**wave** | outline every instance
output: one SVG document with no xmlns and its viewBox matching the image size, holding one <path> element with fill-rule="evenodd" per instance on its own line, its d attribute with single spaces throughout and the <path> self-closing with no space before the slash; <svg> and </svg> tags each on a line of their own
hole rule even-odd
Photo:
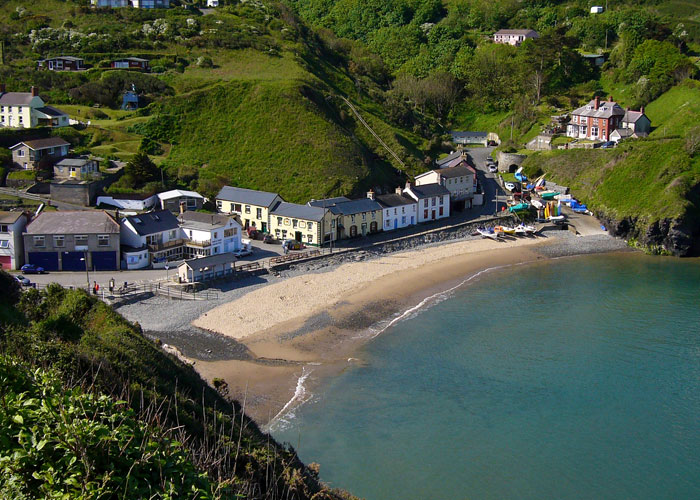
<svg viewBox="0 0 700 500">
<path fill-rule="evenodd" d="M 313 371 L 314 370 L 307 365 L 302 368 L 302 373 L 297 381 L 296 388 L 293 396 L 285 405 L 268 423 L 264 428 L 264 430 L 269 432 L 273 426 L 279 427 L 289 423 L 289 420 L 295 417 L 294 410 L 307 401 L 313 396 L 307 390 L 304 383 Z M 319 365 L 319 363 L 313 363 L 313 365 Z"/>
</svg>

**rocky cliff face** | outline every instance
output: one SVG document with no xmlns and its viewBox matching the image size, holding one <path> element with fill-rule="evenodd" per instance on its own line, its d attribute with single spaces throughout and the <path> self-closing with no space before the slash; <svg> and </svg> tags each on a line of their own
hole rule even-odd
<svg viewBox="0 0 700 500">
<path fill-rule="evenodd" d="M 641 245 L 651 249 L 662 249 L 676 256 L 683 257 L 700 254 L 700 219 L 686 215 L 678 219 L 663 219 L 656 221 L 649 225 L 638 219 L 629 217 L 618 220 L 603 214 L 595 214 L 599 219 L 603 221 L 611 235 L 626 239 L 635 238 Z"/>
</svg>

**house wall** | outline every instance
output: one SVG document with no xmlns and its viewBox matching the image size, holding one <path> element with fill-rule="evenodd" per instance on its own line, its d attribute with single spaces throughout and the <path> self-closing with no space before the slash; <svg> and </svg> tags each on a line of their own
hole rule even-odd
<svg viewBox="0 0 700 500">
<path fill-rule="evenodd" d="M 38 118 L 32 113 L 32 108 L 43 107 L 44 103 L 39 96 L 34 96 L 29 105 L 13 106 L 9 106 L 5 105 L 0 108 L 0 125 L 4 127 L 19 128 L 29 128 L 37 126 L 38 122 Z"/>
<path fill-rule="evenodd" d="M 270 219 L 269 208 L 264 206 L 247 204 L 236 201 L 223 200 L 217 199 L 217 208 L 220 212 L 229 214 L 234 213 L 240 215 L 244 229 L 253 226 L 262 231 L 269 232 Z M 283 201 L 278 195 L 273 201 L 270 206 L 274 206 L 279 201 Z M 240 210 L 235 209 L 237 205 L 240 205 Z"/>
<path fill-rule="evenodd" d="M 81 204 L 84 206 L 92 206 L 100 189 L 100 182 L 66 183 L 51 182 L 50 187 L 50 192 L 52 200 Z"/>
<path fill-rule="evenodd" d="M 30 263 L 29 254 L 33 252 L 50 253 L 56 254 L 58 258 L 58 270 L 63 270 L 63 256 L 64 252 L 77 252 L 88 251 L 88 269 L 93 269 L 93 265 L 92 252 L 106 252 L 111 251 L 115 252 L 115 259 L 113 269 L 119 269 L 120 265 L 119 261 L 120 257 L 120 233 L 75 233 L 75 234 L 53 235 L 23 234 L 24 252 L 24 256 L 25 262 Z M 87 251 L 79 242 L 76 249 L 76 235 L 87 235 Z M 103 246 L 98 245 L 98 235 L 108 235 L 108 244 Z M 35 236 L 44 236 L 44 246 L 40 246 L 35 243 Z M 63 247 L 56 245 L 55 236 L 64 236 L 64 241 Z"/>
<path fill-rule="evenodd" d="M 417 224 L 417 204 L 410 204 L 397 207 L 390 207 L 382 209 L 383 217 L 383 230 L 386 231 L 402 228 Z"/>
<path fill-rule="evenodd" d="M 128 270 L 141 269 L 148 267 L 150 264 L 150 260 L 149 253 L 147 249 L 142 250 L 133 252 L 123 252 L 123 263 Z"/>
<path fill-rule="evenodd" d="M 349 215 L 341 215 L 341 223 L 344 227 L 342 234 L 342 238 L 351 238 L 357 236 L 362 236 L 383 230 L 382 223 L 383 210 L 379 209 L 377 210 Z M 353 225 L 356 229 L 353 231 Z"/>
<path fill-rule="evenodd" d="M 22 214 L 14 224 L 8 225 L 6 233 L 0 226 L 0 241 L 6 242 L 7 248 L 3 248 L 0 244 L 0 256 L 10 256 L 10 265 L 9 269 L 13 270 L 18 270 L 24 263 L 24 253 L 22 233 L 26 225 L 26 216 Z M 4 271 L 9 268 L 3 267 Z"/>
<path fill-rule="evenodd" d="M 180 203 L 185 203 L 186 209 L 187 210 L 193 211 L 201 209 L 203 205 L 203 199 L 199 198 L 182 196 L 182 197 L 173 198 L 165 200 L 160 200 L 161 208 L 165 210 L 169 210 L 174 213 L 180 213 Z"/>
<path fill-rule="evenodd" d="M 41 160 L 46 157 L 50 158 L 53 161 L 59 160 L 68 154 L 69 146 L 63 146 L 52 148 L 41 149 L 36 151 L 23 144 L 13 150 L 12 151 L 13 166 L 16 168 L 27 169 L 37 169 Z"/>
<path fill-rule="evenodd" d="M 417 209 L 418 213 L 418 223 L 421 223 L 444 218 L 449 217 L 450 213 L 450 199 L 449 195 L 442 195 L 418 200 L 418 205 Z M 409 189 L 403 191 L 416 200 L 416 195 Z"/>
<path fill-rule="evenodd" d="M 321 221 L 315 221 L 304 219 L 288 217 L 274 214 L 270 214 L 270 234 L 274 235 L 276 239 L 282 240 L 287 239 L 297 239 L 297 233 L 300 233 L 300 241 L 307 245 L 319 246 L 322 240 L 321 235 L 323 229 L 323 225 Z"/>
<path fill-rule="evenodd" d="M 78 179 L 83 180 L 91 174 L 95 174 L 99 173 L 99 167 L 97 161 L 93 160 L 89 160 L 84 166 L 79 167 L 54 165 L 54 179 Z"/>
</svg>

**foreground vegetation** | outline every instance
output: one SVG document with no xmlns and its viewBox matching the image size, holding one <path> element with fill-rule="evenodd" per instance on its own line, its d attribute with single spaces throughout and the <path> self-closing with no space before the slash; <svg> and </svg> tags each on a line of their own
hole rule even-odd
<svg viewBox="0 0 700 500">
<path fill-rule="evenodd" d="M 3 498 L 308 498 L 341 498 L 341 494 L 328 490 L 318 482 L 317 472 L 302 465 L 291 448 L 282 446 L 261 432 L 237 402 L 228 401 L 203 381 L 193 369 L 166 353 L 141 335 L 138 325 L 131 325 L 108 306 L 81 291 L 65 290 L 57 285 L 21 293 L 11 275 L 0 271 L 0 387 L 3 404 L 0 408 L 0 493 Z"/>
</svg>

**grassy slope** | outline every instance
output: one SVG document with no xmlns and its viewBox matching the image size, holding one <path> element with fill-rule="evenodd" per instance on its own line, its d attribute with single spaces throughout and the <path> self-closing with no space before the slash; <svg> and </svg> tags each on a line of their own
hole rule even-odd
<svg viewBox="0 0 700 500">
<path fill-rule="evenodd" d="M 645 112 L 650 119 L 654 128 L 651 137 L 659 137 L 674 135 L 684 136 L 689 129 L 700 124 L 700 82 L 688 80 L 673 88 L 648 105 Z"/>
<path fill-rule="evenodd" d="M 633 141 L 612 150 L 586 150 L 582 149 L 546 152 L 531 156 L 525 163 L 525 170 L 533 175 L 540 169 L 548 174 L 548 178 L 571 187 L 573 193 L 588 204 L 593 209 L 615 218 L 636 217 L 648 223 L 665 218 L 675 218 L 685 213 L 692 203 L 686 199 L 690 188 L 700 182 L 700 162 L 697 158 L 693 161 L 683 150 L 683 141 L 679 139 Z"/>
</svg>

